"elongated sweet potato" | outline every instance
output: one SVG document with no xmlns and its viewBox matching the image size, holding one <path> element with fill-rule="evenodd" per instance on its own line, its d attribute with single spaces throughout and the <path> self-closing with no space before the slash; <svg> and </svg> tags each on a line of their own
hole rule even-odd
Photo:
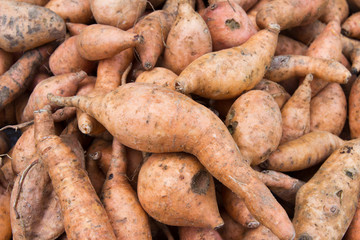
<svg viewBox="0 0 360 240">
<path fill-rule="evenodd" d="M 277 38 L 279 31 L 279 25 L 274 25 L 269 29 L 265 29 L 252 36 L 248 41 L 240 46 L 206 54 L 200 57 L 194 61 L 186 68 L 182 72 L 176 80 L 176 90 L 185 94 L 194 93 L 203 97 L 214 99 L 227 99 L 239 96 L 243 91 L 251 89 L 262 80 L 266 70 L 270 64 L 276 48 Z M 247 64 L 251 61 L 251 65 Z"/>
<path fill-rule="evenodd" d="M 344 146 L 334 152 L 324 163 L 317 172 L 305 185 L 301 187 L 297 194 L 296 199 L 295 213 L 293 221 L 296 232 L 296 239 L 341 239 L 345 233 L 355 213 L 359 197 L 360 187 L 360 143 L 358 139 L 347 142 Z"/>
<path fill-rule="evenodd" d="M 77 96 L 66 98 L 57 97 L 49 95 L 50 102 L 60 105 L 75 106 L 88 113 L 102 123 L 111 134 L 123 144 L 137 150 L 149 152 L 186 152 L 194 154 L 210 173 L 231 190 L 244 199 L 249 210 L 258 221 L 266 226 L 281 239 L 292 239 L 294 235 L 293 228 L 284 210 L 276 201 L 264 184 L 259 181 L 254 172 L 243 158 L 227 128 L 213 112 L 184 95 L 165 88 L 143 83 L 128 83 L 103 96 L 99 96 L 92 98 Z M 137 130 L 142 126 L 142 131 Z M 157 129 L 154 135 L 155 128 Z"/>
<path fill-rule="evenodd" d="M 127 163 L 125 146 L 121 144 L 115 139 L 112 146 L 112 158 L 110 167 L 107 173 L 106 178 L 102 192 L 102 201 L 112 224 L 117 239 L 151 239 L 151 232 L 148 217 L 140 204 L 136 194 L 129 183 L 126 175 Z"/>
<path fill-rule="evenodd" d="M 242 95 L 234 102 L 229 111 L 225 122 L 240 150 L 245 159 L 252 165 L 257 165 L 266 160 L 271 153 L 278 147 L 282 134 L 282 123 L 280 110 L 277 104 L 270 94 L 264 91 L 256 90 L 252 90 Z"/>
<path fill-rule="evenodd" d="M 92 18 L 92 13 L 90 7 L 90 0 L 50 0 L 45 6 L 45 8 L 47 8 L 54 12 L 61 17 L 64 21 L 76 23 L 82 23 L 86 24 L 91 22 Z"/>
<path fill-rule="evenodd" d="M 257 25 L 261 28 L 267 28 L 271 24 L 279 24 L 281 29 L 282 30 L 311 23 L 323 15 L 327 4 L 329 0 L 308 0 L 304 1 L 292 0 L 273 0 L 275 1 L 270 1 L 262 6 L 259 10 L 256 17 L 256 21 Z"/>
<path fill-rule="evenodd" d="M 209 228 L 204 228 L 186 227 L 179 227 L 179 236 L 180 240 L 200 240 L 204 239 L 209 240 L 222 240 L 222 239 L 219 233 L 213 229 Z"/>
<path fill-rule="evenodd" d="M 179 6 L 178 14 L 171 28 L 166 41 L 166 47 L 164 51 L 164 63 L 167 68 L 178 74 L 193 61 L 204 54 L 212 51 L 212 38 L 209 31 L 209 28 L 201 17 L 189 4 L 186 3 Z"/>
<path fill-rule="evenodd" d="M 79 159 L 69 147 L 59 137 L 55 135 L 54 126 L 50 111 L 46 110 L 40 110 L 35 113 L 35 132 L 36 148 L 41 160 L 44 164 L 48 172 L 56 194 L 60 200 L 62 215 L 63 213 L 65 230 L 70 239 L 81 239 L 90 236 L 94 239 L 116 239 L 105 210 L 90 183 L 85 170 L 81 168 L 81 164 Z"/>
<path fill-rule="evenodd" d="M 0 26 L 0 48 L 9 52 L 16 52 L 29 50 L 45 44 L 55 40 L 65 38 L 66 27 L 64 21 L 57 15 L 53 12 L 45 8 L 22 2 L 4 1 L 0 1 L 0 18 L 2 23 Z"/>
<path fill-rule="evenodd" d="M 276 83 L 272 81 L 266 80 L 268 79 L 263 79 L 252 89 L 256 90 L 260 90 L 268 92 L 274 99 L 277 104 L 281 110 L 282 107 L 290 97 L 290 94 L 286 92 L 286 91 L 281 85 Z"/>
<path fill-rule="evenodd" d="M 351 138 L 356 138 L 360 137 L 360 115 L 359 117 L 360 111 L 360 104 L 359 100 L 360 100 L 359 96 L 360 90 L 360 78 L 357 78 L 353 84 L 351 88 L 349 99 L 349 117 L 348 115 L 349 120 L 349 124 L 351 136 Z"/>
<path fill-rule="evenodd" d="M 261 166 L 265 168 L 283 172 L 296 171 L 308 168 L 317 164 L 323 161 L 336 149 L 343 145 L 344 141 L 335 135 L 325 131 L 315 131 L 304 135 L 301 137 L 292 141 L 287 142 L 279 146 L 279 148 L 270 155 L 268 159 Z"/>
<path fill-rule="evenodd" d="M 170 70 L 166 68 L 158 67 L 156 67 L 149 71 L 145 71 L 142 73 L 136 78 L 136 82 L 149 83 L 169 88 L 170 89 L 175 90 L 175 80 L 178 76 L 173 72 Z"/>
<path fill-rule="evenodd" d="M 246 14 L 246 12 L 237 4 L 233 1 L 221 1 L 217 3 L 212 4 L 203 11 L 202 10 L 201 15 L 205 21 L 209 28 L 211 36 L 213 47 L 215 51 L 238 46 L 245 42 L 253 35 L 257 32 L 255 27 Z"/>
</svg>

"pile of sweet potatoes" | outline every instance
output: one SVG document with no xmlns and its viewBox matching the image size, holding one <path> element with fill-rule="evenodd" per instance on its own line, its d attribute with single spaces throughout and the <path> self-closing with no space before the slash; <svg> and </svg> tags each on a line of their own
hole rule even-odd
<svg viewBox="0 0 360 240">
<path fill-rule="evenodd" d="M 360 240 L 360 76 L 360 0 L 66 0 L 1 0 L 0 8 L 0 240 L 19 239 L 151 239 L 210 240 L 275 239 L 288 240 L 337 239 Z"/>
</svg>

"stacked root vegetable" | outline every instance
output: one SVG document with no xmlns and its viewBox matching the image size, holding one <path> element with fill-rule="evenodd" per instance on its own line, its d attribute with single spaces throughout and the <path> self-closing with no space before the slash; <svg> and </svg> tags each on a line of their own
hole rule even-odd
<svg viewBox="0 0 360 240">
<path fill-rule="evenodd" d="M 16 239 L 103 239 L 258 240 L 265 239 L 298 240 L 333 239 L 359 240 L 360 236 L 360 78 L 360 0 L 65 0 L 0 0 L 0 199 L 0 240 Z M 10 143 L 9 138 L 16 131 L 22 133 L 15 143 Z"/>
</svg>

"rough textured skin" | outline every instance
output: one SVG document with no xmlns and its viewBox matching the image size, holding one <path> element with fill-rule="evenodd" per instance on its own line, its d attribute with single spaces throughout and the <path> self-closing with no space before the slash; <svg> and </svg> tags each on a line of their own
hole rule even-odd
<svg viewBox="0 0 360 240">
<path fill-rule="evenodd" d="M 224 223 L 220 216 L 216 200 L 214 183 L 212 177 L 198 161 L 195 157 L 184 153 L 170 153 L 166 154 L 152 154 L 142 166 L 139 174 L 137 191 L 140 202 L 146 212 L 156 220 L 168 225 L 179 226 L 188 226 L 208 228 L 216 228 L 221 227 Z"/>
<path fill-rule="evenodd" d="M 162 53 L 165 47 L 164 44 L 165 43 L 172 25 L 175 19 L 173 16 L 166 11 L 162 10 L 158 10 L 149 14 L 139 21 L 135 26 L 133 31 L 140 35 L 144 37 L 144 43 L 136 45 L 136 49 L 140 57 L 140 59 L 145 70 L 149 70 L 153 68 L 157 62 L 158 58 Z"/>
<path fill-rule="evenodd" d="M 261 29 L 266 28 L 271 24 L 279 24 L 281 29 L 282 30 L 298 26 L 306 25 L 311 23 L 323 15 L 329 0 L 305 0 L 301 1 L 295 0 L 272 0 L 262 6 L 258 11 L 256 18 L 256 23 Z"/>
<path fill-rule="evenodd" d="M 279 84 L 276 83 L 272 81 L 266 80 L 268 79 L 263 79 L 252 89 L 257 90 L 261 90 L 267 92 L 273 97 L 275 101 L 278 105 L 280 109 L 281 109 L 283 105 L 287 102 L 287 100 L 291 97 L 289 93 L 287 93 L 285 89 Z"/>
<path fill-rule="evenodd" d="M 224 221 L 224 226 L 218 230 L 220 234 L 224 240 L 237 240 L 242 239 L 243 233 L 245 232 L 246 228 L 234 221 L 225 211 L 221 211 L 220 213 L 222 218 Z"/>
<path fill-rule="evenodd" d="M 149 83 L 150 83 L 164 87 L 166 87 L 172 90 L 175 90 L 175 80 L 178 76 L 173 72 L 169 69 L 160 67 L 156 67 L 149 71 L 145 71 L 139 75 L 136 79 L 136 82 Z"/>
<path fill-rule="evenodd" d="M 357 78 L 353 84 L 351 88 L 349 99 L 349 124 L 351 136 L 351 138 L 356 138 L 360 137 L 360 96 L 359 98 L 360 90 L 360 78 Z"/>
<path fill-rule="evenodd" d="M 305 55 L 308 47 L 304 44 L 291 38 L 284 35 L 280 34 L 278 38 L 278 42 L 275 53 L 275 56 L 280 55 Z"/>
<path fill-rule="evenodd" d="M 360 187 L 360 140 L 351 140 L 334 152 L 325 162 L 311 179 L 298 191 L 296 199 L 295 212 L 293 223 L 296 230 L 296 239 L 341 239 L 345 233 L 355 213 L 359 197 Z"/>
<path fill-rule="evenodd" d="M 311 92 L 310 83 L 314 77 L 310 74 L 308 74 L 303 82 L 294 93 L 281 110 L 282 120 L 282 135 L 281 139 L 280 144 L 296 139 L 309 132 L 310 132 L 310 110 Z"/>
<path fill-rule="evenodd" d="M 76 39 L 76 46 L 79 53 L 83 58 L 90 60 L 99 60 L 113 57 L 114 56 L 124 50 L 135 46 L 142 43 L 143 39 L 142 37 L 138 35 L 128 31 L 124 31 L 115 27 L 110 26 L 106 25 L 97 24 L 93 24 L 83 29 Z"/>
<path fill-rule="evenodd" d="M 211 36 L 213 47 L 215 51 L 238 46 L 245 42 L 253 35 L 257 32 L 255 27 L 246 14 L 246 13 L 239 5 L 232 1 L 222 1 L 211 5 L 201 12 L 201 15 L 205 21 L 209 28 Z"/>
<path fill-rule="evenodd" d="M 53 44 L 49 44 L 36 49 L 25 52 L 23 56 L 14 63 L 9 70 L 0 76 L 0 111 L 8 104 L 16 99 L 21 93 L 25 92 L 37 70 L 37 69 L 42 63 L 45 57 L 51 54 L 55 47 Z M 0 6 L 4 1 L 0 1 Z"/>
<path fill-rule="evenodd" d="M 227 115 L 225 123 L 233 137 L 245 159 L 252 165 L 257 165 L 266 160 L 271 153 L 278 147 L 282 134 L 282 118 L 280 110 L 277 104 L 271 95 L 265 91 L 257 90 L 252 90 L 240 96 L 232 105 Z"/>
<path fill-rule="evenodd" d="M 204 54 L 208 53 L 212 51 L 212 38 L 209 31 L 209 28 L 199 14 L 188 4 L 181 4 L 178 10 L 178 14 L 171 28 L 166 41 L 166 47 L 164 51 L 164 65 L 176 74 L 180 74 L 183 69 L 184 69 L 193 61 Z"/>
<path fill-rule="evenodd" d="M 278 25 L 274 25 L 272 29 L 265 29 L 252 36 L 248 41 L 240 46 L 206 54 L 193 61 L 187 68 L 186 67 L 176 80 L 176 89 L 183 93 L 194 93 L 205 98 L 216 99 L 227 99 L 239 96 L 243 91 L 251 89 L 262 79 L 266 70 L 270 64 L 276 48 L 278 32 Z"/>
<path fill-rule="evenodd" d="M 243 158 L 234 141 L 223 122 L 210 110 L 184 95 L 165 88 L 143 83 L 128 83 L 103 96 L 91 98 L 79 96 L 64 98 L 52 96 L 48 96 L 51 102 L 61 105 L 76 106 L 90 114 L 106 127 L 109 132 L 123 144 L 136 150 L 159 153 L 164 152 L 186 152 L 194 154 L 210 173 L 226 186 L 244 199 L 248 208 L 257 220 L 268 227 L 282 239 L 292 239 L 294 232 L 291 224 L 285 211 L 276 201 L 264 184 L 257 179 L 254 172 Z M 142 131 L 138 130 L 141 125 Z"/>
<path fill-rule="evenodd" d="M 319 19 L 323 22 L 325 23 L 329 23 L 330 21 L 334 20 L 340 23 L 342 22 L 348 17 L 349 13 L 349 8 L 348 4 L 346 0 L 329 0 L 328 3 L 325 8 L 324 13 Z"/>
<path fill-rule="evenodd" d="M 77 91 L 79 82 L 83 80 L 87 76 L 84 70 L 76 73 L 70 73 L 58 75 L 47 79 L 38 84 L 35 88 L 31 94 L 27 104 L 23 111 L 22 122 L 29 121 L 33 119 L 33 112 L 40 109 L 49 104 L 49 100 L 47 98 L 47 94 L 51 93 L 62 96 L 73 96 Z M 53 109 L 57 105 L 52 105 Z"/>
<path fill-rule="evenodd" d="M 233 2 L 237 4 L 245 11 L 247 11 L 248 10 L 258 2 L 258 0 L 233 0 Z M 211 5 L 219 3 L 225 0 L 209 0 L 209 5 Z"/>
<path fill-rule="evenodd" d="M 42 110 L 35 113 L 35 134 L 37 151 L 49 174 L 53 186 L 56 194 L 60 201 L 61 209 L 64 219 L 64 224 L 67 235 L 70 239 L 83 239 L 91 236 L 91 239 L 116 239 L 109 220 L 105 211 L 91 184 L 86 172 L 81 166 L 80 160 L 74 153 L 54 132 L 54 127 L 50 112 L 46 110 Z"/>
<path fill-rule="evenodd" d="M 67 22 L 79 23 L 83 23 L 86 24 L 91 22 L 93 16 L 90 7 L 90 0 L 50 0 L 45 6 L 45 8 L 47 8 L 54 12 L 61 17 Z"/>
<path fill-rule="evenodd" d="M 262 225 L 258 226 L 260 227 L 254 229 L 250 229 L 245 232 L 243 237 L 242 240 L 279 240 L 279 238 L 274 235 L 269 229 Z"/>
<path fill-rule="evenodd" d="M 64 41 L 54 52 L 50 57 L 49 62 L 50 69 L 53 74 L 56 75 L 74 72 L 84 71 L 89 75 L 96 67 L 96 62 L 90 61 L 82 57 L 78 52 L 76 46 L 76 40 L 78 36 L 73 36 Z"/>
<path fill-rule="evenodd" d="M 360 39 L 360 27 L 359 23 L 360 19 L 360 13 L 358 12 L 353 14 L 350 17 L 345 20 L 341 27 L 342 34 L 343 34 L 348 37 Z"/>
<path fill-rule="evenodd" d="M 359 202 L 358 202 L 356 211 L 354 216 L 349 227 L 348 228 L 346 233 L 343 239 L 346 240 L 355 240 L 359 239 L 360 231 L 360 226 L 359 228 L 360 220 L 360 213 L 359 208 L 360 210 L 360 206 Z"/>
<path fill-rule="evenodd" d="M 151 234 L 148 216 L 141 206 L 137 196 L 130 184 L 126 175 L 127 164 L 126 151 L 125 146 L 121 144 L 115 139 L 112 146 L 113 153 L 110 167 L 107 173 L 106 178 L 102 192 L 102 201 L 106 210 L 115 233 L 117 239 L 152 239 Z"/>
<path fill-rule="evenodd" d="M 0 186 L 0 240 L 10 240 L 12 235 L 12 231 L 10 219 L 10 193 L 11 195 L 10 188 L 8 191 L 7 186 Z"/>
<path fill-rule="evenodd" d="M 324 131 L 328 131 L 336 135 L 340 135 L 345 124 L 347 113 L 347 103 L 346 98 L 344 92 L 339 84 L 335 83 L 331 83 L 326 87 L 311 100 L 311 113 L 310 117 L 311 121 L 310 126 L 310 130 L 313 131 L 317 130 Z"/>
<path fill-rule="evenodd" d="M 0 75 L 4 74 L 10 68 L 13 63 L 13 60 L 14 58 L 12 54 L 4 51 L 5 50 L 0 49 Z"/>
<path fill-rule="evenodd" d="M 259 226 L 259 222 L 253 217 L 247 208 L 243 199 L 239 197 L 226 187 L 222 187 L 222 199 L 224 208 L 231 218 L 241 225 L 246 228 L 255 228 Z"/>
<path fill-rule="evenodd" d="M 321 162 L 327 158 L 333 151 L 343 145 L 344 141 L 337 136 L 325 131 L 315 131 L 304 135 L 299 138 L 285 143 L 279 146 L 279 148 L 271 154 L 266 162 L 264 162 L 262 166 L 265 168 L 283 172 L 296 171 L 308 168 L 317 164 Z"/>
<path fill-rule="evenodd" d="M 328 82 L 334 82 L 343 84 L 348 82 L 352 74 L 347 70 L 347 68 L 340 63 L 334 60 L 328 59 L 323 59 L 319 57 L 314 57 L 295 55 L 284 55 L 274 57 L 268 70 L 265 74 L 264 78 L 277 82 L 284 81 L 293 77 L 304 77 L 310 73 L 315 77 L 324 79 Z"/>
<path fill-rule="evenodd" d="M 222 240 L 222 238 L 218 232 L 213 229 L 209 228 L 204 228 L 186 227 L 179 227 L 179 239 L 182 240 L 205 240 L 203 239 L 210 240 Z"/>
<path fill-rule="evenodd" d="M 65 38 L 66 27 L 64 21 L 57 15 L 53 12 L 45 8 L 22 2 L 4 1 L 0 1 L 0 17 L 1 21 L 0 30 L 0 48 L 9 52 L 17 52 L 29 50 L 45 44 L 52 41 Z"/>
<path fill-rule="evenodd" d="M 90 0 L 91 6 L 91 10 L 97 23 L 102 24 L 109 25 L 125 30 L 127 30 L 132 27 L 140 17 L 145 10 L 146 6 L 146 0 Z"/>
</svg>

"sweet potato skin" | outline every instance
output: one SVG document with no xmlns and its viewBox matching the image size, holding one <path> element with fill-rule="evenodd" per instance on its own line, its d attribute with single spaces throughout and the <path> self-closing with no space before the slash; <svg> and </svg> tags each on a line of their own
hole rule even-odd
<svg viewBox="0 0 360 240">
<path fill-rule="evenodd" d="M 306 51 L 307 51 L 307 47 L 306 45 L 291 38 L 284 35 L 280 34 L 278 38 L 278 42 L 277 47 L 275 52 L 275 56 L 280 55 L 305 55 Z"/>
<path fill-rule="evenodd" d="M 10 218 L 10 197 L 11 193 L 8 189 L 1 187 L 0 194 L 0 239 L 3 240 L 10 240 L 12 235 L 12 232 Z"/>
<path fill-rule="evenodd" d="M 7 71 L 11 66 L 13 63 L 13 56 L 12 54 L 5 51 L 1 49 L 0 50 L 0 75 L 1 75 Z"/>
<path fill-rule="evenodd" d="M 287 101 L 290 97 L 290 95 L 281 85 L 269 80 L 265 79 L 263 79 L 252 89 L 256 90 L 260 90 L 268 92 L 274 99 L 278 105 L 281 110 L 282 107 Z"/>
<path fill-rule="evenodd" d="M 213 229 L 209 228 L 204 228 L 186 227 L 179 227 L 179 234 L 180 240 L 200 240 L 204 239 L 209 240 L 222 240 L 222 239 L 219 233 Z"/>
<path fill-rule="evenodd" d="M 90 7 L 90 0 L 50 0 L 45 6 L 45 8 L 47 8 L 54 12 L 62 18 L 64 19 L 64 21 L 76 23 L 82 23 L 86 24 L 91 22 L 92 18 L 92 13 Z"/>
<path fill-rule="evenodd" d="M 166 87 L 172 90 L 175 90 L 175 79 L 179 76 L 170 70 L 166 68 L 158 67 L 156 67 L 149 71 L 145 71 L 139 75 L 136 79 L 136 82 L 149 83 L 155 84 L 161 86 Z"/>
<path fill-rule="evenodd" d="M 345 20 L 341 27 L 342 28 L 341 30 L 344 35 L 348 37 L 360 39 L 360 28 L 359 23 L 360 15 L 358 12 L 353 14 L 350 17 Z"/>
<path fill-rule="evenodd" d="M 349 97 L 349 124 L 351 136 L 351 138 L 356 138 L 360 137 L 360 118 L 359 113 L 360 115 L 359 107 L 360 109 L 360 104 L 359 100 L 360 100 L 359 96 L 360 90 L 360 78 L 357 78 L 353 84 L 351 88 L 350 94 Z"/>
</svg>

